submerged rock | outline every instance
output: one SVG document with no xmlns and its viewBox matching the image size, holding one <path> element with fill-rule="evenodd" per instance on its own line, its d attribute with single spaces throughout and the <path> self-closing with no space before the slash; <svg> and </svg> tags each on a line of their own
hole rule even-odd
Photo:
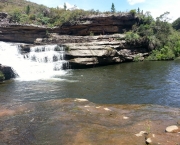
<svg viewBox="0 0 180 145">
<path fill-rule="evenodd" d="M 105 105 L 101 104 L 101 106 L 88 101 L 87 99 L 57 99 L 53 100 L 35 102 L 31 102 L 23 104 L 12 104 L 10 103 L 0 106 L 0 121 L 1 125 L 0 132 L 0 144 L 6 144 L 7 142 L 10 144 L 39 144 L 46 143 L 50 144 L 75 145 L 99 144 L 108 145 L 112 144 L 115 145 L 143 145 L 151 140 L 153 145 L 157 144 L 166 145 L 175 144 L 179 143 L 179 136 L 169 133 L 165 133 L 163 129 L 168 124 L 172 123 L 172 120 L 168 120 L 171 115 L 175 120 L 178 116 L 172 116 L 172 112 L 175 109 L 165 108 L 163 106 L 149 105 Z M 151 130 L 155 135 L 146 135 L 146 131 L 140 131 L 146 129 L 146 121 L 150 117 L 146 115 L 151 113 Z M 130 116 L 127 121 L 122 118 L 126 115 Z M 108 111 L 104 108 L 110 108 L 112 111 Z M 178 107 L 176 111 L 180 111 Z"/>
</svg>

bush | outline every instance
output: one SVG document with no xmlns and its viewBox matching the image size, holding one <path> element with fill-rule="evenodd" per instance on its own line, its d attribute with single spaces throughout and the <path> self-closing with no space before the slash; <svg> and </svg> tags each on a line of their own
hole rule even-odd
<svg viewBox="0 0 180 145">
<path fill-rule="evenodd" d="M 139 40 L 140 36 L 138 34 L 131 31 L 127 32 L 126 33 L 125 40 L 128 42 L 134 42 L 138 40 Z"/>
<path fill-rule="evenodd" d="M 136 9 L 132 9 L 132 11 L 131 9 L 129 13 L 133 16 L 137 15 L 136 14 Z"/>
<path fill-rule="evenodd" d="M 20 23 L 25 24 L 29 23 L 29 19 L 28 15 L 24 14 L 23 13 L 20 17 Z"/>
<path fill-rule="evenodd" d="M 3 81 L 5 79 L 4 75 L 0 70 L 0 81 Z"/>
<path fill-rule="evenodd" d="M 168 46 L 164 46 L 162 49 L 158 50 L 153 50 L 151 54 L 148 58 L 148 60 L 171 60 L 175 58 L 175 55 L 172 49 L 171 50 Z"/>
<path fill-rule="evenodd" d="M 20 22 L 21 15 L 21 11 L 17 9 L 15 9 L 14 12 L 10 13 L 11 17 L 11 20 L 14 22 Z"/>
</svg>

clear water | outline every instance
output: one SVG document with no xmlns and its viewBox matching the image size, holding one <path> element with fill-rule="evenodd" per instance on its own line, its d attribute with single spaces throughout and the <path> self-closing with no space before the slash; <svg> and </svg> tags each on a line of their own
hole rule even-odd
<svg viewBox="0 0 180 145">
<path fill-rule="evenodd" d="M 174 107 L 180 107 L 180 79 L 179 75 L 180 71 L 180 60 L 172 61 L 149 62 L 127 63 L 96 68 L 65 71 L 61 69 L 62 63 L 64 62 L 63 57 L 64 53 L 63 48 L 58 48 L 59 51 L 55 51 L 59 46 L 55 45 L 45 46 L 40 46 L 31 48 L 31 52 L 28 54 L 20 54 L 18 49 L 17 44 L 13 44 L 1 42 L 0 45 L 0 63 L 11 66 L 16 70 L 20 77 L 2 84 L 0 84 L 0 103 L 27 102 L 32 102 L 65 98 L 85 98 L 95 103 L 112 104 L 155 104 Z"/>
<path fill-rule="evenodd" d="M 90 138 L 97 143 L 102 144 L 102 138 L 104 141 L 104 133 L 110 130 L 105 136 L 121 137 L 122 136 L 127 138 L 126 142 L 133 136 L 127 136 L 134 132 L 134 126 L 136 123 L 135 130 L 139 130 L 141 126 L 136 122 L 140 122 L 145 119 L 160 120 L 166 121 L 168 125 L 176 122 L 179 118 L 180 98 L 180 60 L 172 61 L 148 62 L 127 63 L 88 69 L 70 70 L 62 71 L 61 66 L 64 61 L 62 59 L 63 53 L 54 51 L 55 46 L 32 48 L 31 53 L 22 56 L 18 51 L 17 45 L 3 43 L 0 48 L 0 63 L 12 66 L 20 74 L 20 78 L 14 79 L 0 84 L 0 144 L 22 144 L 26 145 L 35 144 L 51 145 L 62 144 L 73 144 L 79 137 L 86 140 L 86 137 Z M 85 98 L 94 103 L 107 104 L 124 104 L 132 109 L 132 107 L 126 104 L 154 104 L 152 105 L 139 105 L 147 107 L 134 108 L 132 112 L 126 113 L 130 118 L 126 124 L 122 123 L 122 119 L 117 120 L 112 116 L 107 115 L 108 111 L 105 111 L 105 117 L 93 112 L 92 114 L 88 111 L 78 108 L 78 102 L 71 101 L 62 103 L 59 99 L 64 98 Z M 112 128 L 117 128 L 118 132 L 114 135 L 112 133 Z M 111 115 L 118 112 L 122 115 L 126 112 L 115 110 Z M 130 133 L 120 134 L 124 132 L 124 128 L 131 130 Z M 94 140 L 98 135 L 102 135 L 99 140 Z M 159 128 L 160 124 L 155 123 L 160 131 L 164 129 Z M 91 137 L 85 136 L 89 133 Z M 91 130 L 94 125 L 94 131 Z M 102 128 L 106 129 L 103 132 Z M 123 126 L 123 132 L 121 130 Z"/>
<path fill-rule="evenodd" d="M 180 61 L 178 60 L 176 61 L 148 62 L 130 63 L 125 63 L 117 65 L 108 66 L 96 68 L 76 70 L 71 70 L 67 71 L 65 75 L 54 76 L 54 78 L 44 79 L 45 80 L 28 81 L 12 80 L 5 83 L 1 84 L 0 91 L 1 103 L 14 102 L 29 102 L 49 100 L 53 99 L 70 98 L 85 98 L 91 101 L 96 103 L 115 104 L 156 104 L 164 106 L 180 107 L 180 79 L 179 75 L 180 71 Z"/>
</svg>

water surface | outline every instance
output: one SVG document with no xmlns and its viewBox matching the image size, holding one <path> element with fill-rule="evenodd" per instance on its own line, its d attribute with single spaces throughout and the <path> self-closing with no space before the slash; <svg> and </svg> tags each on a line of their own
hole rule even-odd
<svg viewBox="0 0 180 145">
<path fill-rule="evenodd" d="M 180 71 L 180 59 L 175 61 L 146 62 L 126 63 L 115 65 L 101 67 L 88 69 L 71 70 L 67 71 L 65 75 L 58 75 L 46 80 L 26 81 L 19 79 L 12 80 L 0 85 L 0 104 L 13 103 L 18 103 L 33 102 L 56 99 L 67 98 L 85 98 L 92 102 L 96 103 L 109 104 L 155 104 L 165 106 L 176 107 L 180 108 L 180 79 L 179 75 Z"/>
</svg>

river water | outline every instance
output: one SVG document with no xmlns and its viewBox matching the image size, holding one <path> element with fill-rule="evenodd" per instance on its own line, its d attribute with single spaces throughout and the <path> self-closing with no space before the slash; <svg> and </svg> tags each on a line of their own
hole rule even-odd
<svg viewBox="0 0 180 145">
<path fill-rule="evenodd" d="M 60 75 L 54 76 L 48 79 L 44 79 L 28 81 L 24 81 L 20 79 L 16 79 L 8 81 L 0 85 L 0 102 L 4 104 L 6 103 L 21 102 L 23 103 L 28 102 L 33 102 L 56 99 L 69 98 L 83 98 L 87 99 L 92 102 L 96 103 L 105 104 L 153 104 L 165 106 L 176 107 L 180 108 L 180 79 L 179 75 L 180 71 L 180 60 L 176 60 L 174 61 L 164 61 L 154 62 L 150 61 L 131 63 L 126 63 L 115 65 L 100 67 L 96 68 L 73 70 L 69 70 Z"/>
<path fill-rule="evenodd" d="M 11 66 L 19 74 L 18 78 L 7 81 L 0 84 L 0 144 L 5 145 L 17 145 L 15 144 L 32 145 L 38 144 L 47 145 L 55 145 L 59 144 L 63 145 L 96 144 L 135 144 L 144 144 L 144 141 L 136 137 L 135 134 L 142 130 L 147 130 L 147 122 L 152 124 L 148 125 L 153 133 L 157 134 L 161 141 L 165 141 L 169 144 L 166 139 L 171 140 L 173 145 L 179 143 L 179 138 L 176 136 L 166 136 L 163 131 L 167 125 L 174 124 L 179 120 L 180 96 L 180 60 L 170 61 L 151 61 L 124 63 L 87 69 L 67 70 L 62 70 L 63 63 L 68 64 L 63 58 L 65 53 L 62 47 L 55 45 L 33 47 L 30 53 L 19 53 L 19 44 L 13 44 L 0 42 L 0 63 Z M 91 101 L 80 102 L 73 98 L 82 98 Z M 122 118 L 126 117 L 126 121 Z"/>
</svg>

